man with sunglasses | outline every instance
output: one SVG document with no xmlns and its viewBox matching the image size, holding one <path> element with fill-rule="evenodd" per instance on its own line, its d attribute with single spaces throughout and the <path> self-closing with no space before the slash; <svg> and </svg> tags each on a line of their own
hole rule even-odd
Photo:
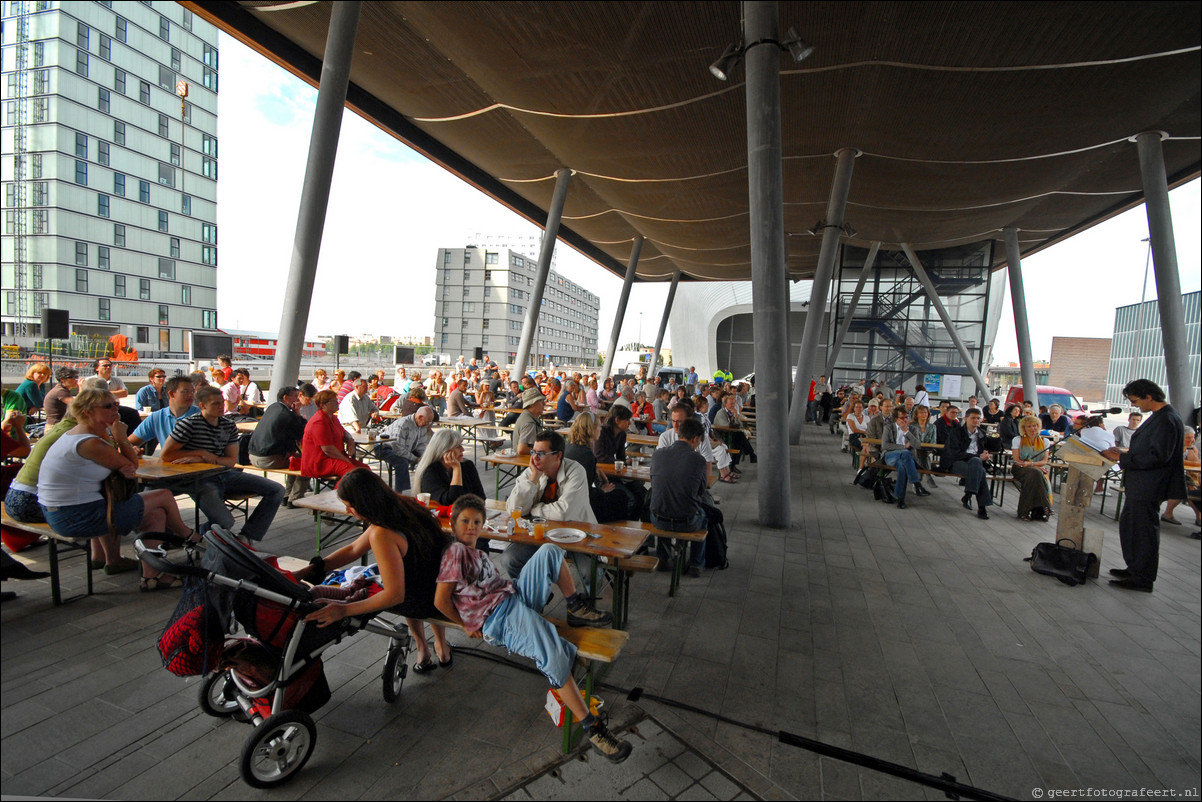
<svg viewBox="0 0 1202 802">
<path fill-rule="evenodd" d="M 100 358 L 94 361 L 95 376 L 105 380 L 107 382 L 109 391 L 114 397 L 119 399 L 129 395 L 128 391 L 122 379 L 113 373 L 113 362 L 108 358 Z"/>
</svg>

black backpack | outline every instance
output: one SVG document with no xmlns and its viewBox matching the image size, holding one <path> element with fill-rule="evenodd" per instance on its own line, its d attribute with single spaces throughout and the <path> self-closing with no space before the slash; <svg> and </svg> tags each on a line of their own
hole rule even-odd
<svg viewBox="0 0 1202 802">
<path fill-rule="evenodd" d="M 725 570 L 731 566 L 727 557 L 727 533 L 724 525 L 722 512 L 716 507 L 708 505 L 702 505 L 706 513 L 708 521 L 708 530 L 705 545 L 705 567 Z"/>
</svg>

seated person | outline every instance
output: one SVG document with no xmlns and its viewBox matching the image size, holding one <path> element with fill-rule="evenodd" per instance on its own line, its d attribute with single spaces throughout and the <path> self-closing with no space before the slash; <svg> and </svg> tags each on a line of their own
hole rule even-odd
<svg viewBox="0 0 1202 802">
<path fill-rule="evenodd" d="M 78 385 L 79 371 L 74 368 L 65 366 L 55 369 L 56 385 L 47 392 L 43 404 L 45 423 L 47 429 L 58 423 L 66 414 L 67 408 Z M 5 401 L 5 409 L 10 408 L 9 402 Z M 20 411 L 24 411 L 23 405 Z"/>
<path fill-rule="evenodd" d="M 51 371 L 46 363 L 34 363 L 26 370 L 24 381 L 18 384 L 14 392 L 26 402 L 26 408 L 23 412 L 27 415 L 35 415 L 42 409 L 46 392 L 48 390 L 47 383 L 51 376 Z"/>
<path fill-rule="evenodd" d="M 631 497 L 598 467 L 598 460 L 594 452 L 597 439 L 597 428 L 595 418 L 589 413 L 577 417 L 572 424 L 566 439 L 564 458 L 582 466 L 585 470 L 589 487 L 590 505 L 598 522 L 603 523 L 628 519 Z M 620 459 L 625 459 L 624 453 Z"/>
<path fill-rule="evenodd" d="M 318 411 L 306 423 L 301 452 L 301 471 L 303 476 L 313 478 L 335 475 L 342 476 L 355 468 L 366 467 L 364 463 L 354 459 L 355 445 L 353 438 L 337 421 L 338 403 L 336 393 L 330 389 L 317 392 L 313 399 Z"/>
<path fill-rule="evenodd" d="M 342 371 L 336 371 L 335 375 L 339 385 L 336 390 L 337 395 L 337 399 L 340 405 L 347 395 L 354 390 L 355 382 L 361 377 L 361 373 L 357 371 L 351 371 L 342 378 Z M 398 392 L 405 392 L 404 386 L 406 382 L 404 375 L 403 369 L 398 369 L 398 375 L 397 386 Z"/>
<path fill-rule="evenodd" d="M 590 504 L 588 479 L 585 469 L 577 463 L 564 458 L 565 442 L 563 436 L 551 430 L 541 430 L 535 438 L 534 449 L 530 454 L 530 466 L 517 477 L 506 504 L 508 511 L 519 510 L 524 516 L 543 517 L 551 521 L 575 521 L 597 523 Z M 534 555 L 536 549 L 533 545 L 510 543 L 502 554 L 501 565 L 510 577 L 517 577 L 528 560 Z M 588 576 L 591 566 L 587 556 L 577 552 L 574 559 L 583 576 Z"/>
<path fill-rule="evenodd" d="M 967 509 L 971 509 L 971 499 L 975 495 L 978 502 L 978 517 L 984 520 L 988 519 L 987 507 L 993 505 L 987 468 L 992 456 L 986 445 L 986 434 L 981 425 L 982 416 L 979 409 L 971 408 L 966 412 L 964 424 L 951 429 L 941 456 L 940 471 L 957 474 L 965 479 L 965 491 L 960 503 Z"/>
<path fill-rule="evenodd" d="M 942 413 L 935 421 L 938 444 L 946 444 L 949 435 L 951 431 L 959 426 L 959 416 L 961 411 L 959 407 L 941 401 Z M 947 404 L 946 408 L 943 404 Z"/>
<path fill-rule="evenodd" d="M 95 360 L 93 364 L 94 376 L 104 380 L 111 394 L 118 399 L 126 397 L 129 393 L 122 379 L 114 373 L 112 359 L 103 357 Z"/>
<path fill-rule="evenodd" d="M 196 392 L 195 398 L 200 413 L 179 419 L 163 445 L 162 461 L 176 463 L 208 463 L 232 469 L 199 479 L 196 489 L 191 494 L 198 507 L 210 521 L 231 532 L 235 522 L 234 515 L 224 503 L 225 497 L 246 494 L 258 495 L 260 499 L 254 510 L 247 518 L 239 534 L 242 541 L 260 541 L 266 534 L 284 498 L 284 488 L 275 482 L 260 476 L 247 474 L 234 467 L 238 462 L 240 436 L 234 422 L 223 413 L 225 402 L 221 392 L 215 388 L 207 387 Z"/>
<path fill-rule="evenodd" d="M 997 398 L 991 398 L 983 412 L 983 422 L 987 424 L 995 425 L 1000 423 L 1004 415 L 1000 407 L 1000 400 Z"/>
<path fill-rule="evenodd" d="M 299 457 L 306 424 L 305 420 L 296 412 L 300 407 L 300 390 L 292 386 L 286 386 L 277 391 L 277 402 L 268 406 L 250 438 L 249 447 L 250 463 L 256 468 L 289 469 L 291 459 Z M 301 477 L 287 473 L 285 478 L 286 507 L 305 495 L 308 483 Z"/>
<path fill-rule="evenodd" d="M 319 390 L 312 383 L 301 383 L 299 387 L 299 404 L 297 412 L 306 422 L 316 413 L 317 409 L 314 398 Z"/>
<path fill-rule="evenodd" d="M 556 408 L 556 418 L 562 424 L 568 424 L 586 407 L 578 396 L 580 395 L 580 385 L 574 380 L 568 380 L 566 387 L 559 395 Z"/>
<path fill-rule="evenodd" d="M 262 394 L 258 386 L 250 381 L 250 375 L 248 369 L 240 368 L 233 371 L 230 381 L 221 386 L 221 393 L 224 400 L 224 414 L 235 418 L 240 417 L 254 418 L 257 411 L 255 405 L 262 402 Z"/>
<path fill-rule="evenodd" d="M 443 553 L 451 541 L 425 508 L 397 495 L 369 468 L 352 470 L 338 484 L 336 493 L 349 514 L 368 525 L 363 534 L 352 543 L 323 558 L 319 556 L 312 561 L 315 571 L 300 578 L 320 581 L 325 573 L 359 561 L 371 550 L 379 570 L 379 582 L 383 590 L 362 600 L 350 602 L 316 599 L 322 607 L 304 619 L 323 627 L 345 618 L 389 609 L 405 617 L 417 654 L 414 671 L 420 675 L 436 667 L 426 639 L 423 619 L 442 619 L 434 603 L 436 582 Z M 453 656 L 445 637 L 445 628 L 431 620 L 438 667 L 451 668 Z"/>
<path fill-rule="evenodd" d="M 705 442 L 703 425 L 681 406 L 673 410 L 674 433 L 678 436 L 670 446 L 657 448 L 652 457 L 651 470 L 651 498 L 650 503 L 651 523 L 660 529 L 677 532 L 692 532 L 709 528 L 704 505 L 708 497 L 708 463 L 697 451 Z M 690 563 L 686 574 L 691 577 L 700 577 L 704 564 L 705 540 L 690 543 Z M 664 569 L 670 568 L 671 558 L 666 541 L 662 539 L 657 545 L 657 553 Z"/>
<path fill-rule="evenodd" d="M 140 423 L 129 437 L 131 444 L 143 447 L 144 454 L 151 454 L 157 445 L 165 442 L 180 419 L 196 414 L 201 410 L 194 404 L 195 391 L 189 376 L 174 376 L 164 386 L 167 402 L 166 406 L 152 413 Z"/>
<path fill-rule="evenodd" d="M 452 417 L 463 417 L 470 416 L 472 411 L 476 406 L 475 402 L 467 396 L 468 381 L 460 379 L 453 387 L 447 400 L 447 416 Z"/>
<path fill-rule="evenodd" d="M 878 414 L 869 419 L 863 440 L 881 440 L 886 426 L 891 425 L 893 418 L 893 405 L 891 400 L 886 398 L 878 402 Z M 880 443 L 865 443 L 863 445 L 863 456 L 869 462 L 875 461 L 881 456 L 882 450 Z"/>
<path fill-rule="evenodd" d="M 737 399 L 735 393 L 727 393 L 722 396 L 723 409 L 717 412 L 713 420 L 713 425 L 720 428 L 725 427 L 737 429 L 738 431 L 723 431 L 721 435 L 725 441 L 729 443 L 730 449 L 737 449 L 739 453 L 731 455 L 732 463 L 737 470 L 740 461 L 744 457 L 748 457 L 751 463 L 757 463 L 757 455 L 747 435 L 746 430 L 736 407 Z"/>
<path fill-rule="evenodd" d="M 1131 437 L 1142 421 L 1142 414 L 1138 412 L 1133 412 L 1129 415 L 1127 425 L 1116 427 L 1113 433 L 1116 447 L 1126 449 L 1130 448 L 1130 443 Z"/>
<path fill-rule="evenodd" d="M 167 378 L 166 372 L 160 368 L 154 368 L 149 371 L 148 376 L 149 383 L 137 391 L 135 398 L 135 408 L 139 410 L 147 410 L 154 412 L 167 406 L 168 401 L 165 386 Z"/>
<path fill-rule="evenodd" d="M 473 547 L 484 526 L 485 506 L 482 499 L 469 495 L 457 500 L 452 510 L 452 529 L 455 540 L 443 553 L 434 603 L 446 618 L 462 626 L 470 638 L 480 638 L 532 659 L 582 725 L 593 747 L 612 762 L 622 762 L 631 752 L 630 744 L 611 735 L 602 721 L 589 711 L 571 674 L 578 648 L 559 637 L 554 625 L 538 614 L 556 584 L 567 599 L 570 626 L 608 626 L 611 617 L 599 614 L 582 620 L 572 613 L 573 607 L 588 608 L 577 592 L 564 560 L 564 551 L 553 544 L 542 545 L 514 582 L 500 576 L 486 554 Z"/>
<path fill-rule="evenodd" d="M 1019 427 L 1019 422 L 1023 416 L 1021 407 L 1017 404 L 1013 404 L 1006 408 L 1005 413 L 999 424 L 999 436 L 1004 444 L 1011 443 L 1015 437 L 1020 437 L 1021 433 Z"/>
<path fill-rule="evenodd" d="M 1017 509 L 1017 516 L 1020 520 L 1047 521 L 1052 512 L 1050 489 L 1047 475 L 1051 454 L 1047 449 L 1048 443 L 1039 434 L 1041 423 L 1035 416 L 1027 416 L 1020 419 L 1019 426 L 1021 435 L 1011 440 L 1012 454 L 1012 474 L 1020 489 L 1020 494 Z"/>
<path fill-rule="evenodd" d="M 394 420 L 383 432 L 389 437 L 389 442 L 377 444 L 376 455 L 391 467 L 393 488 L 398 493 L 408 490 L 410 486 L 409 472 L 411 467 L 417 464 L 425 450 L 430 439 L 434 412 L 429 406 L 422 406 L 411 415 Z"/>
<path fill-rule="evenodd" d="M 911 421 L 903 405 L 892 411 L 892 421 L 881 429 L 881 442 L 882 458 L 886 464 L 896 469 L 894 493 L 898 509 L 906 509 L 905 498 L 907 487 L 912 484 L 918 497 L 931 495 L 922 485 L 916 462 L 916 455 L 921 442 L 910 430 Z"/>
<path fill-rule="evenodd" d="M 434 433 L 414 472 L 414 494 L 430 493 L 431 500 L 442 506 L 453 504 L 460 496 L 472 494 L 484 497 L 485 492 L 476 467 L 473 461 L 464 459 L 464 448 L 462 444 L 462 436 L 457 429 L 443 428 Z"/>
<path fill-rule="evenodd" d="M 1182 498 L 1176 498 L 1168 499 L 1161 520 L 1172 525 L 1181 525 L 1174 517 L 1174 511 L 1183 500 L 1195 510 L 1196 516 L 1201 515 L 1197 502 L 1199 485 L 1198 474 L 1187 470 L 1185 476 L 1186 495 Z M 1193 427 L 1185 426 L 1183 432 L 1183 461 L 1188 464 L 1198 465 L 1199 461 L 1199 450 L 1196 445 L 1196 431 Z"/>
<path fill-rule="evenodd" d="M 75 428 L 77 421 L 68 415 L 52 427 L 46 428 L 43 435 L 36 443 L 8 487 L 4 500 L 5 512 L 15 520 L 25 523 L 45 523 L 45 518 L 38 503 L 38 480 L 41 463 L 50 447 L 65 433 Z M 9 410 L 4 413 L 8 423 L 10 415 L 15 416 L 10 420 L 16 420 L 16 416 L 21 415 L 15 410 Z"/>
<path fill-rule="evenodd" d="M 523 410 L 515 423 L 512 438 L 512 447 L 516 455 L 526 455 L 532 452 L 536 436 L 542 429 L 541 416 L 545 408 L 546 400 L 544 395 L 535 387 L 531 387 L 524 392 L 522 398 Z"/>
<path fill-rule="evenodd" d="M 1072 423 L 1064 413 L 1063 407 L 1058 404 L 1053 404 L 1048 407 L 1048 413 L 1045 415 L 1041 415 L 1041 422 L 1043 423 L 1044 429 L 1064 435 L 1071 433 L 1072 429 Z"/>
<path fill-rule="evenodd" d="M 354 380 L 352 391 L 343 397 L 339 405 L 338 414 L 339 422 L 353 432 L 363 432 L 371 423 L 380 421 L 377 407 L 367 394 L 367 381 L 361 377 Z"/>
</svg>

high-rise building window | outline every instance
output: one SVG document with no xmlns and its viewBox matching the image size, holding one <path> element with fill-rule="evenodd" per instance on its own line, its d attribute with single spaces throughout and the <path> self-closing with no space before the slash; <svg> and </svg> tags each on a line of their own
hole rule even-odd
<svg viewBox="0 0 1202 802">
<path fill-rule="evenodd" d="M 81 293 L 88 293 L 88 271 L 85 269 L 76 269 L 75 291 Z"/>
<path fill-rule="evenodd" d="M 175 73 L 165 65 L 160 65 L 158 82 L 160 87 L 170 91 L 174 91 Z"/>
<path fill-rule="evenodd" d="M 98 152 L 97 159 L 99 164 L 106 166 L 110 165 L 110 143 L 103 141 L 98 141 Z"/>
<path fill-rule="evenodd" d="M 169 229 L 169 219 L 168 212 L 164 210 L 158 210 L 158 230 L 166 233 Z"/>
<path fill-rule="evenodd" d="M 173 47 L 171 50 L 171 65 L 173 70 L 179 72 L 182 68 L 181 66 L 182 62 L 182 55 L 179 49 Z"/>
<path fill-rule="evenodd" d="M 146 204 L 150 204 L 150 185 L 148 181 L 139 180 L 139 201 Z"/>
<path fill-rule="evenodd" d="M 146 81 L 139 81 L 139 101 L 144 105 L 149 106 L 151 102 L 150 95 L 150 84 Z"/>
<path fill-rule="evenodd" d="M 102 193 L 97 195 L 97 214 L 101 217 L 106 218 L 110 217 L 110 197 L 107 195 Z"/>
<path fill-rule="evenodd" d="M 77 31 L 76 46 L 85 51 L 89 50 L 90 36 L 90 30 L 89 26 L 82 22 L 77 22 Z"/>
<path fill-rule="evenodd" d="M 202 246 L 202 263 L 207 265 L 214 266 L 218 265 L 218 255 L 216 246 Z"/>
<path fill-rule="evenodd" d="M 159 278 L 174 280 L 176 264 L 174 260 L 159 257 L 158 262 L 158 274 Z"/>
<path fill-rule="evenodd" d="M 48 232 L 48 213 L 44 210 L 33 210 L 31 217 L 31 224 L 30 228 L 32 234 L 44 234 Z"/>
<path fill-rule="evenodd" d="M 33 50 L 34 54 L 33 62 L 35 67 L 43 67 L 45 63 L 44 52 L 44 42 L 40 41 L 35 41 Z"/>
<path fill-rule="evenodd" d="M 149 343 L 149 332 L 150 330 L 148 326 L 140 326 L 136 328 L 136 342 L 143 343 Z"/>
<path fill-rule="evenodd" d="M 80 132 L 75 132 L 75 154 L 78 158 L 87 159 L 88 157 L 88 139 L 87 135 Z"/>
<path fill-rule="evenodd" d="M 183 122 L 187 124 L 192 124 L 192 103 L 184 100 L 182 103 L 182 109 L 181 113 Z"/>
<path fill-rule="evenodd" d="M 202 82 L 204 87 L 214 92 L 218 92 L 218 75 L 216 71 L 207 66 L 203 68 L 203 75 Z"/>
<path fill-rule="evenodd" d="M 202 223 L 202 240 L 207 243 L 213 244 L 217 244 L 217 228 L 216 224 Z"/>
<path fill-rule="evenodd" d="M 115 297 L 126 297 L 126 276 L 122 275 L 114 275 L 114 291 L 113 293 Z"/>
<path fill-rule="evenodd" d="M 110 91 L 103 87 L 98 87 L 98 96 L 97 109 L 103 113 L 110 113 L 111 108 Z"/>
<path fill-rule="evenodd" d="M 139 279 L 139 298 L 142 300 L 151 300 L 151 288 L 149 279 Z"/>
<path fill-rule="evenodd" d="M 218 67 L 218 51 L 216 47 L 206 43 L 203 47 L 203 63 L 208 66 L 217 69 Z"/>
<path fill-rule="evenodd" d="M 160 137 L 169 138 L 169 119 L 167 115 L 159 113 L 158 118 L 158 133 Z"/>
<path fill-rule="evenodd" d="M 181 285 L 181 303 L 188 306 L 191 306 L 191 287 L 187 285 Z"/>
<path fill-rule="evenodd" d="M 100 34 L 100 40 L 99 53 L 101 57 L 106 60 L 111 60 L 111 37 L 104 34 Z"/>
<path fill-rule="evenodd" d="M 177 143 L 171 143 L 170 148 L 170 154 L 171 164 L 175 166 L 181 166 L 181 146 Z"/>
<path fill-rule="evenodd" d="M 165 41 L 170 41 L 170 22 L 166 16 L 160 16 L 159 21 L 159 37 Z"/>
<path fill-rule="evenodd" d="M 126 177 L 123 173 L 114 173 L 114 194 L 123 197 L 125 196 Z"/>
<path fill-rule="evenodd" d="M 202 315 L 202 327 L 208 329 L 217 329 L 217 314 L 216 310 L 203 310 Z"/>
<path fill-rule="evenodd" d="M 49 117 L 49 97 L 39 97 L 32 100 L 32 108 L 33 110 L 32 117 L 34 123 L 48 121 Z"/>
<path fill-rule="evenodd" d="M 183 194 L 181 198 L 181 213 L 190 217 L 191 211 L 192 199 L 190 195 Z"/>
<path fill-rule="evenodd" d="M 118 68 L 114 72 L 114 86 L 113 88 L 121 94 L 124 95 L 126 91 L 127 77 L 126 71 Z"/>
<path fill-rule="evenodd" d="M 88 246 L 87 242 L 75 241 L 75 263 L 79 266 L 88 266 Z"/>
<path fill-rule="evenodd" d="M 75 162 L 75 183 L 85 186 L 87 185 L 87 162 L 82 160 L 77 159 Z"/>
<path fill-rule="evenodd" d="M 216 137 L 208 134 L 202 134 L 202 151 L 204 155 L 217 157 L 218 153 L 218 141 Z"/>
<path fill-rule="evenodd" d="M 43 284 L 44 266 L 40 264 L 32 264 L 32 288 L 38 290 L 43 288 Z"/>
<path fill-rule="evenodd" d="M 494 265 L 499 264 L 499 254 L 494 252 L 486 252 L 485 265 Z"/>
<path fill-rule="evenodd" d="M 169 325 L 169 307 L 163 303 L 158 306 L 158 316 L 160 325 Z"/>
<path fill-rule="evenodd" d="M 108 246 L 98 246 L 98 265 L 100 269 L 108 270 L 111 268 L 110 249 Z"/>
<path fill-rule="evenodd" d="M 89 54 L 84 50 L 76 50 L 76 65 L 75 70 L 77 74 L 84 77 L 88 77 L 89 71 Z"/>
<path fill-rule="evenodd" d="M 204 157 L 202 161 L 202 173 L 204 176 L 213 180 L 217 180 L 217 162 L 215 159 Z"/>
<path fill-rule="evenodd" d="M 115 35 L 118 40 L 122 42 L 127 42 L 127 28 L 128 24 L 126 19 L 120 16 L 116 16 Z"/>
<path fill-rule="evenodd" d="M 182 24 L 185 29 L 190 31 L 193 30 L 193 16 L 192 12 L 185 9 L 182 13 Z"/>
<path fill-rule="evenodd" d="M 178 259 L 180 256 L 180 239 L 177 237 L 170 237 L 170 257 Z"/>
<path fill-rule="evenodd" d="M 126 245 L 126 230 L 124 224 L 114 224 L 114 246 L 123 247 Z"/>
<path fill-rule="evenodd" d="M 99 298 L 98 301 L 99 305 L 98 316 L 99 320 L 106 321 L 111 320 L 111 299 L 105 298 Z"/>
<path fill-rule="evenodd" d="M 125 123 L 118 121 L 114 121 L 114 142 L 119 145 L 124 146 L 126 143 L 125 130 Z M 102 91 L 107 93 L 107 90 L 100 90 Z"/>
<path fill-rule="evenodd" d="M 173 167 L 165 163 L 158 162 L 158 183 L 168 186 L 174 186 L 174 179 L 175 171 Z"/>
</svg>

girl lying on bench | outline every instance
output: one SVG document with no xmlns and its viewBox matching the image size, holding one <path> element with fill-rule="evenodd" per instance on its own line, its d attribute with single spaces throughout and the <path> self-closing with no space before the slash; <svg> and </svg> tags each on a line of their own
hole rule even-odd
<svg viewBox="0 0 1202 802">
<path fill-rule="evenodd" d="M 556 628 L 538 613 L 549 598 L 552 584 L 558 585 L 571 606 L 576 591 L 561 548 L 550 543 L 541 546 L 513 582 L 503 577 L 484 553 L 474 547 L 484 530 L 485 502 L 476 495 L 461 496 L 452 507 L 453 543 L 444 551 L 434 598 L 435 605 L 447 619 L 461 625 L 470 638 L 480 638 L 532 659 L 580 722 L 594 748 L 612 762 L 622 762 L 632 750 L 629 743 L 610 734 L 602 721 L 589 711 L 571 674 L 578 647 L 559 637 Z M 608 626 L 608 616 L 598 616 L 587 625 Z M 569 624 L 577 626 L 582 624 L 569 616 Z"/>
</svg>

